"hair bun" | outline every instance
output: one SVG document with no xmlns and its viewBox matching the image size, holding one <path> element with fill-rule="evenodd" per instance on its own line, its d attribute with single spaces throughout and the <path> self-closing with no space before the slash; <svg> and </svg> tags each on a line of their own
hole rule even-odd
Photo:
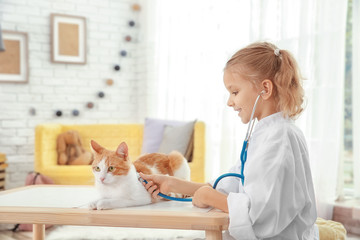
<svg viewBox="0 0 360 240">
<path fill-rule="evenodd" d="M 274 50 L 274 54 L 279 57 L 280 55 L 280 50 L 281 49 L 277 48 Z"/>
</svg>

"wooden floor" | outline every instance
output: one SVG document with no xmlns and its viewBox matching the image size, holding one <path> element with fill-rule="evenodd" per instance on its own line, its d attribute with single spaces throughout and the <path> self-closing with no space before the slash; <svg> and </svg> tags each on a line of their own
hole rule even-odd
<svg viewBox="0 0 360 240">
<path fill-rule="evenodd" d="M 32 240 L 32 232 L 17 232 L 15 233 L 11 231 L 0 231 L 0 240 Z M 352 235 L 348 235 L 347 240 L 360 240 L 360 236 Z"/>
<path fill-rule="evenodd" d="M 360 236 L 356 235 L 349 234 L 347 237 L 347 240 L 360 240 Z"/>
<path fill-rule="evenodd" d="M 32 232 L 17 232 L 15 233 L 11 231 L 0 231 L 0 240 L 32 240 Z"/>
</svg>

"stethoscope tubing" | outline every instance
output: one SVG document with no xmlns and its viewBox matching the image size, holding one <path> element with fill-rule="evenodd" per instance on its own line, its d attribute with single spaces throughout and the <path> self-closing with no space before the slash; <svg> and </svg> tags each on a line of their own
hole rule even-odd
<svg viewBox="0 0 360 240">
<path fill-rule="evenodd" d="M 216 189 L 216 187 L 221 179 L 225 178 L 226 177 L 237 177 L 242 179 L 243 180 L 244 178 L 242 174 L 234 173 L 226 173 L 224 174 L 223 174 L 216 179 L 212 187 L 214 188 L 212 189 Z M 159 193 L 158 196 L 162 197 L 168 200 L 178 201 L 185 202 L 191 202 L 192 200 L 192 198 L 181 198 L 173 197 L 166 195 L 162 193 Z M 143 180 L 147 185 L 147 181 L 143 179 Z"/>
</svg>

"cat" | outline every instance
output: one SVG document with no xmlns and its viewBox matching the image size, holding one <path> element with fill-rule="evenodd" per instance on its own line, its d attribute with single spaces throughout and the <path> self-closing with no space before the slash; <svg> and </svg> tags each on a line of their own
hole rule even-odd
<svg viewBox="0 0 360 240">
<path fill-rule="evenodd" d="M 92 164 L 92 168 L 95 179 L 95 186 L 99 193 L 101 198 L 90 203 L 88 207 L 94 210 L 100 210 L 136 206 L 149 204 L 153 201 L 150 193 L 146 190 L 139 178 L 138 171 L 147 174 L 163 174 L 177 177 L 186 180 L 190 180 L 190 169 L 186 160 L 179 152 L 174 151 L 169 154 L 153 153 L 140 156 L 133 164 L 129 158 L 129 153 L 127 144 L 123 142 L 117 147 L 116 151 L 107 150 L 91 139 L 90 145 L 94 155 L 94 160 Z"/>
</svg>

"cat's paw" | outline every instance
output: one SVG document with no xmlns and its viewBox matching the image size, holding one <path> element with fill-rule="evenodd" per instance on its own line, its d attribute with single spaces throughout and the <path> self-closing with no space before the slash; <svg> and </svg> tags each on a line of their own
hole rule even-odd
<svg viewBox="0 0 360 240">
<path fill-rule="evenodd" d="M 97 201 L 90 202 L 88 205 L 88 209 L 95 210 L 97 209 L 97 202 L 100 200 L 95 200 Z"/>
<path fill-rule="evenodd" d="M 110 200 L 104 199 L 100 199 L 102 200 L 98 200 L 96 204 L 96 208 L 97 210 L 101 210 L 112 209 L 113 208 Z"/>
</svg>

